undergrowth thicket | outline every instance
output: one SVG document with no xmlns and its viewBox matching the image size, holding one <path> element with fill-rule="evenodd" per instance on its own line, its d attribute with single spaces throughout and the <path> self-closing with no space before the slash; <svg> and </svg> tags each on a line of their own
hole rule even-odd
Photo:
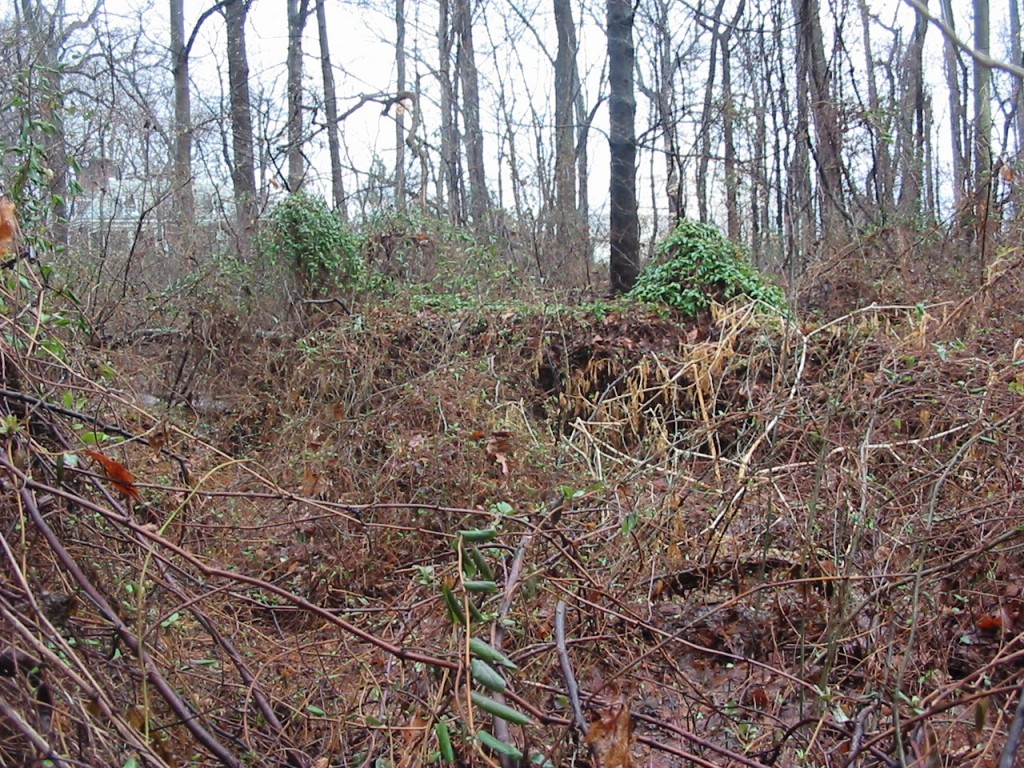
<svg viewBox="0 0 1024 768">
<path fill-rule="evenodd" d="M 862 308 L 827 321 L 777 323 L 739 295 L 783 306 L 716 232 L 687 225 L 674 234 L 637 294 L 658 285 L 674 311 L 630 300 L 571 305 L 524 291 L 497 301 L 393 285 L 390 292 L 309 303 L 292 321 L 254 328 L 251 313 L 199 313 L 103 344 L 83 310 L 23 261 L 3 273 L 0 555 L 0 614 L 6 643 L 0 658 L 0 763 L 7 765 L 492 765 L 500 759 L 524 765 L 778 766 L 994 765 L 1004 747 L 1020 684 L 1024 598 L 1020 591 L 1024 329 L 986 326 L 991 290 L 954 303 Z M 398 233 L 406 270 L 433 246 L 455 259 L 455 245 L 408 222 L 388 221 L 377 233 Z M 1003 314 L 1019 294 L 1019 270 L 1005 260 L 999 295 Z M 484 269 L 495 263 L 485 243 L 466 256 Z M 694 269 L 703 283 L 701 297 L 687 292 Z"/>
</svg>

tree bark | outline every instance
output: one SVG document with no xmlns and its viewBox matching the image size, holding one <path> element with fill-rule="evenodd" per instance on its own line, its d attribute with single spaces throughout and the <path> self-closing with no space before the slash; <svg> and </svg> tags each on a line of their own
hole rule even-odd
<svg viewBox="0 0 1024 768">
<path fill-rule="evenodd" d="M 831 94 L 832 70 L 825 56 L 818 0 L 794 0 L 796 7 L 799 45 L 803 52 L 804 69 L 803 75 L 807 77 L 811 100 L 810 109 L 814 125 L 814 139 L 820 222 L 822 233 L 837 236 L 836 228 L 841 224 L 843 209 L 841 140 L 836 115 L 836 108 Z"/>
<path fill-rule="evenodd" d="M 325 6 L 326 0 L 316 0 L 316 11 L 320 50 L 321 73 L 324 91 L 325 113 L 327 120 L 327 134 L 331 168 L 331 186 L 334 207 L 343 220 L 347 220 L 346 199 L 343 172 L 341 164 L 339 124 L 335 83 L 329 48 L 326 13 Z"/>
<path fill-rule="evenodd" d="M 961 64 L 956 44 L 947 37 L 943 35 L 944 57 L 944 66 L 949 97 L 949 108 L 950 130 L 952 141 L 952 153 L 954 192 L 954 205 L 958 208 L 962 206 L 967 187 L 968 168 L 969 162 L 967 151 L 967 121 L 960 81 Z M 955 19 L 953 14 L 951 0 L 940 0 L 942 20 L 951 30 L 955 30 Z"/>
<path fill-rule="evenodd" d="M 730 26 L 719 35 L 722 59 L 722 86 L 723 102 L 722 115 L 724 150 L 724 166 L 727 218 L 727 236 L 735 242 L 739 242 L 741 236 L 740 215 L 738 200 L 738 191 L 739 185 L 735 141 L 735 108 L 732 87 L 731 64 L 731 41 L 732 29 L 737 28 L 745 9 L 745 0 L 740 0 Z"/>
<path fill-rule="evenodd" d="M 395 204 L 398 211 L 404 211 L 406 207 L 407 184 L 405 150 L 406 144 L 403 101 L 398 101 L 395 112 L 395 146 L 396 150 L 395 167 Z M 406 28 L 405 17 L 405 0 L 395 0 L 396 43 L 395 48 L 396 74 L 396 95 L 406 92 L 406 66 L 405 43 Z"/>
<path fill-rule="evenodd" d="M 462 105 L 466 159 L 466 171 L 469 182 L 470 215 L 474 226 L 478 232 L 483 232 L 486 226 L 489 203 L 485 172 L 483 135 L 480 119 L 480 104 L 478 79 L 472 30 L 473 24 L 471 0 L 455 0 L 453 21 L 458 40 L 457 69 L 462 91 Z"/>
<path fill-rule="evenodd" d="M 865 58 L 866 75 L 868 94 L 868 132 L 873 149 L 872 156 L 872 166 L 869 172 L 869 183 L 873 189 L 872 202 L 878 210 L 879 218 L 884 221 L 890 216 L 895 206 L 893 173 L 890 145 L 891 120 L 888 110 L 883 110 L 879 95 L 877 75 L 871 36 L 871 23 L 868 0 L 860 0 L 859 7 Z"/>
<path fill-rule="evenodd" d="M 439 176 L 440 191 L 447 195 L 447 207 L 449 219 L 453 224 L 464 224 L 458 131 L 455 114 L 455 83 L 452 76 L 452 53 L 454 45 L 454 34 L 451 23 L 451 0 L 439 0 L 439 17 L 438 34 L 439 54 L 438 75 L 440 90 L 441 132 L 441 172 Z"/>
<path fill-rule="evenodd" d="M 189 55 L 184 34 L 184 17 L 183 0 L 170 0 L 170 52 L 174 94 L 173 195 L 175 217 L 177 222 L 187 224 L 195 221 L 195 205 L 191 163 L 192 141 Z"/>
<path fill-rule="evenodd" d="M 1021 34 L 1021 18 L 1019 0 L 1009 0 L 1010 32 L 1010 53 L 1013 65 L 1024 66 L 1024 51 L 1022 51 Z M 1015 79 L 1013 89 L 1013 110 L 1016 147 L 1019 156 L 1024 151 L 1024 83 L 1019 79 Z"/>
<path fill-rule="evenodd" d="M 287 187 L 291 193 L 299 192 L 304 182 L 305 172 L 305 160 L 303 150 L 303 62 L 302 39 L 306 21 L 308 17 L 308 0 L 287 0 L 287 21 L 288 37 L 287 60 L 287 88 L 288 114 L 287 133 L 288 147 L 287 151 L 288 163 Z"/>
<path fill-rule="evenodd" d="M 257 204 L 249 76 L 245 38 L 245 26 L 247 14 L 252 0 L 228 0 L 224 6 L 228 71 L 233 159 L 231 171 L 236 209 L 236 256 L 244 262 L 250 259 L 256 218 Z"/>
<path fill-rule="evenodd" d="M 635 54 L 632 35 L 634 14 L 631 0 L 607 0 L 607 25 L 610 93 L 609 100 L 610 188 L 610 284 L 613 295 L 627 291 L 634 285 L 639 271 L 640 242 L 636 190 L 636 161 L 634 63 Z"/>
<path fill-rule="evenodd" d="M 578 245 L 575 228 L 577 204 L 576 191 L 576 141 L 574 133 L 575 78 L 576 60 L 577 55 L 574 23 L 572 17 L 570 0 L 554 0 L 554 14 L 558 43 L 554 69 L 555 81 L 555 153 L 554 162 L 555 184 L 555 232 L 556 242 L 571 254 Z"/>
<path fill-rule="evenodd" d="M 924 159 L 926 135 L 925 130 L 925 101 L 923 48 L 929 21 L 921 14 L 916 14 L 914 29 L 904 66 L 905 78 L 901 78 L 904 83 L 900 123 L 899 155 L 901 162 L 899 209 L 904 220 L 910 220 L 922 213 L 922 194 L 924 190 Z"/>
<path fill-rule="evenodd" d="M 713 104 L 714 100 L 714 83 L 717 76 L 717 65 L 719 26 L 724 9 L 724 0 L 719 0 L 710 20 L 710 30 L 712 41 L 709 54 L 708 73 L 705 85 L 700 137 L 700 156 L 698 162 L 696 183 L 699 221 L 706 224 L 710 218 L 708 199 L 708 179 L 712 141 L 712 126 L 716 123 Z"/>
<path fill-rule="evenodd" d="M 974 185 L 976 198 L 979 203 L 987 207 L 991 195 L 992 143 L 992 117 L 991 112 L 992 78 L 991 69 L 974 59 L 974 124 L 975 134 L 974 153 L 975 157 L 974 172 Z M 974 0 L 974 48 L 984 54 L 988 54 L 990 49 L 989 4 L 988 0 Z"/>
</svg>

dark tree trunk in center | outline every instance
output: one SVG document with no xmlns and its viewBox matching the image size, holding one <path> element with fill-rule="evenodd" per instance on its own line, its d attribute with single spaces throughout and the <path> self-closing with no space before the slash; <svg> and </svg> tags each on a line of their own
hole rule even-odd
<svg viewBox="0 0 1024 768">
<path fill-rule="evenodd" d="M 607 22 L 610 90 L 609 104 L 610 180 L 610 281 L 612 293 L 621 293 L 629 290 L 634 284 L 639 271 L 640 246 L 636 188 L 636 158 L 634 74 L 633 13 L 631 0 L 607 0 Z"/>
</svg>

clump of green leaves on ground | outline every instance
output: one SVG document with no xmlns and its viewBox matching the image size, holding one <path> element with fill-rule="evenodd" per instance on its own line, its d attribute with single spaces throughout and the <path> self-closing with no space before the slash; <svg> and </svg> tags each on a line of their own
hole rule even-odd
<svg viewBox="0 0 1024 768">
<path fill-rule="evenodd" d="M 746 258 L 741 248 L 710 225 L 684 221 L 658 246 L 657 258 L 639 276 L 629 296 L 647 302 L 664 304 L 693 317 L 710 306 L 713 301 L 723 301 L 742 296 L 781 310 L 787 306 L 782 290 L 765 279 Z"/>
<path fill-rule="evenodd" d="M 312 287 L 319 288 L 335 285 L 342 287 L 353 287 L 363 274 L 363 264 L 360 252 L 362 240 L 321 197 L 299 192 L 286 198 L 274 208 L 260 237 L 259 246 L 261 252 L 272 261 L 289 267 L 305 282 Z"/>
</svg>

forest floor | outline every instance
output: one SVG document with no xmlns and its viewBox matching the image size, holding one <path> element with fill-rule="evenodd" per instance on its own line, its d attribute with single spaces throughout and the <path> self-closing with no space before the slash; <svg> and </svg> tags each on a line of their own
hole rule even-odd
<svg viewBox="0 0 1024 768">
<path fill-rule="evenodd" d="M 5 289 L 0 532 L 0 765 L 478 766 L 996 766 L 1007 741 L 1024 669 L 1024 336 L 1021 276 L 1010 274 L 999 288 L 956 301 L 860 308 L 837 316 L 796 321 L 765 317 L 741 304 L 719 307 L 698 323 L 624 302 L 460 302 L 402 294 L 392 300 L 312 305 L 300 326 L 267 334 L 227 317 L 195 334 L 139 334 L 129 343 L 85 346 L 32 303 L 38 287 L 30 278 Z M 188 403 L 168 401 L 160 385 L 202 358 L 204 374 Z"/>
</svg>

